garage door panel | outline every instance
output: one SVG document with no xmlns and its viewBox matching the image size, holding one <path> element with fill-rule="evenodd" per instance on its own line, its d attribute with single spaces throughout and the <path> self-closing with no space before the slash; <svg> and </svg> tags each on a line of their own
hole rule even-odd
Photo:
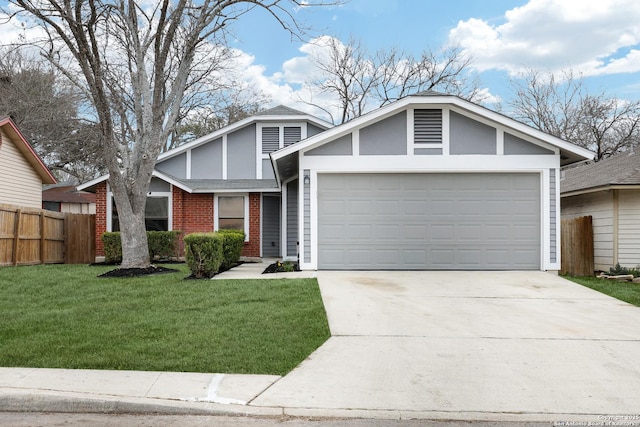
<svg viewBox="0 0 640 427">
<path fill-rule="evenodd" d="M 416 240 L 423 241 L 428 238 L 426 225 L 416 225 L 412 226 L 406 225 L 403 229 L 402 237 L 407 241 L 411 241 Z"/>
<path fill-rule="evenodd" d="M 347 233 L 342 235 L 347 237 L 351 240 L 355 242 L 359 240 L 363 240 L 366 242 L 370 241 L 374 238 L 373 233 L 373 226 L 369 224 L 365 225 L 352 225 L 346 228 Z"/>
<path fill-rule="evenodd" d="M 540 264 L 540 174 L 475 174 L 362 174 L 318 174 L 318 264 L 320 269 L 538 269 Z M 322 207 L 327 200 L 330 208 Z"/>
<path fill-rule="evenodd" d="M 430 232 L 429 236 L 430 240 L 436 243 L 442 241 L 444 242 L 453 240 L 455 236 L 455 226 L 448 224 L 430 224 Z"/>
</svg>

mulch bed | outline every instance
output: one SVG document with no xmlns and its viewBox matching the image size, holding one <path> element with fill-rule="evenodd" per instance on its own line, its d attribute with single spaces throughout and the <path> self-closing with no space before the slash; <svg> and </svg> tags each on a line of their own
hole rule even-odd
<svg viewBox="0 0 640 427">
<path fill-rule="evenodd" d="M 146 268 L 123 268 L 115 269 L 100 275 L 97 277 L 133 277 L 149 275 L 164 274 L 178 272 L 179 270 L 156 266 L 151 266 Z"/>
<path fill-rule="evenodd" d="M 263 272 L 262 274 L 276 273 L 287 272 L 281 264 L 277 263 L 273 263 L 268 266 L 267 267 Z M 300 271 L 297 264 L 295 264 L 294 267 L 294 271 Z"/>
</svg>

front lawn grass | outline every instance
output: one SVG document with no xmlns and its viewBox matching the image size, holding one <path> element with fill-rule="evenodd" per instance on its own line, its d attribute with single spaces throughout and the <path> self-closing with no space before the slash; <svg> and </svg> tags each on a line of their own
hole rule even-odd
<svg viewBox="0 0 640 427">
<path fill-rule="evenodd" d="M 167 265 L 180 270 L 176 273 L 130 278 L 96 278 L 114 267 L 66 265 L 0 267 L 0 367 L 30 367 L 267 374 L 284 375 L 296 366 L 329 337 L 328 325 L 317 282 L 313 279 L 219 280 L 183 280 L 189 273 L 184 265 Z"/>
<path fill-rule="evenodd" d="M 601 279 L 594 277 L 585 277 L 565 276 L 566 278 L 584 286 L 588 287 L 595 290 L 618 299 L 640 307 L 640 283 L 626 282 L 620 282 L 613 280 Z"/>
</svg>

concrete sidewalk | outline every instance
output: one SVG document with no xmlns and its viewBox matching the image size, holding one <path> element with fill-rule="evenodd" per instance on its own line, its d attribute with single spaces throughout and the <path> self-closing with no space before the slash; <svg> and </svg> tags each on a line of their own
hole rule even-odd
<svg viewBox="0 0 640 427">
<path fill-rule="evenodd" d="M 11 368 L 0 368 L 0 411 L 36 411 L 69 412 L 194 414 L 219 414 L 282 415 L 282 409 L 272 408 L 248 407 L 248 403 L 278 380 L 280 376 L 186 373 L 129 371 Z"/>
<path fill-rule="evenodd" d="M 232 269 L 216 275 L 211 280 L 242 279 L 270 279 L 293 278 L 313 278 L 317 277 L 317 271 L 303 271 L 279 273 L 275 273 L 263 274 L 263 272 L 270 264 L 275 263 L 278 259 L 266 259 L 248 259 L 242 264 Z"/>
</svg>

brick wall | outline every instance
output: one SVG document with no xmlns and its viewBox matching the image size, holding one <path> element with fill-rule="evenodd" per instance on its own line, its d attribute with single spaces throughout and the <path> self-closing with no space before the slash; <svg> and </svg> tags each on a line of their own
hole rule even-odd
<svg viewBox="0 0 640 427">
<path fill-rule="evenodd" d="M 180 254 L 184 255 L 183 236 L 195 232 L 209 232 L 213 231 L 214 221 L 214 203 L 212 194 L 193 194 L 185 192 L 177 187 L 173 187 L 172 194 L 172 198 L 173 230 L 178 230 L 182 232 L 180 239 L 179 248 Z"/>
<path fill-rule="evenodd" d="M 194 194 L 188 193 L 174 186 L 172 192 L 172 229 L 181 231 L 182 233 L 179 239 L 179 255 L 184 255 L 183 235 L 195 232 L 208 232 L 213 231 L 214 223 L 214 194 Z M 242 254 L 243 256 L 254 257 L 260 257 L 260 204 L 261 200 L 260 193 L 249 193 L 249 241 L 245 243 Z M 100 237 L 107 227 L 106 212 L 106 182 L 98 184 L 96 191 L 96 256 L 104 256 L 104 249 Z"/>
<path fill-rule="evenodd" d="M 107 207 L 106 192 L 107 184 L 106 181 L 101 183 L 97 184 L 96 191 L 96 215 L 95 219 L 96 225 L 95 231 L 96 233 L 95 238 L 96 256 L 104 256 L 104 247 L 101 238 L 102 234 L 107 231 Z"/>
<path fill-rule="evenodd" d="M 254 257 L 260 257 L 260 208 L 260 204 L 261 200 L 260 193 L 249 193 L 249 241 L 245 243 L 242 254 L 243 256 Z"/>
</svg>

